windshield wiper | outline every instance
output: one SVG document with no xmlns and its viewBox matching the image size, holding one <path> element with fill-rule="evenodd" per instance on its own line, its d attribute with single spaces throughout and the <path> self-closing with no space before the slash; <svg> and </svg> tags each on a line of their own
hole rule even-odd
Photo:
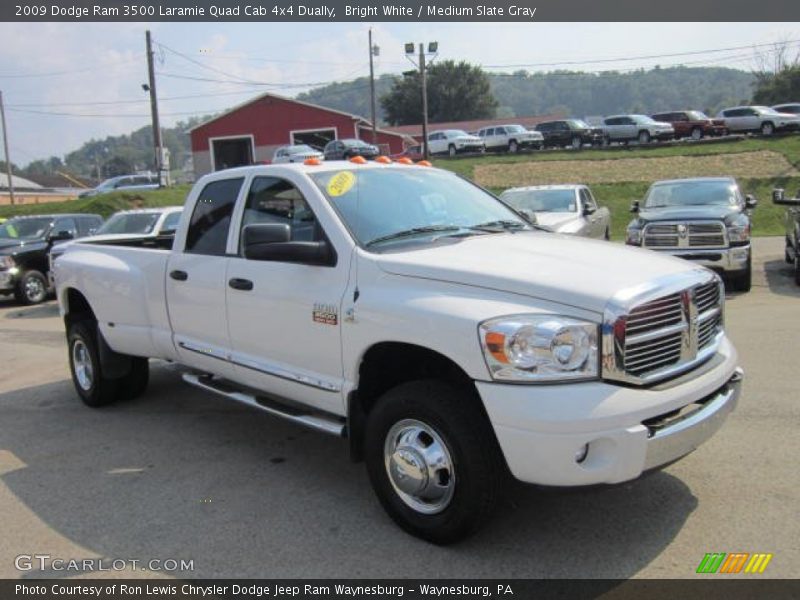
<svg viewBox="0 0 800 600">
<path fill-rule="evenodd" d="M 528 227 L 544 231 L 551 231 L 549 228 L 528 222 L 525 223 L 517 221 L 505 220 L 497 220 L 466 227 L 464 228 L 471 230 L 484 231 L 490 233 L 499 233 L 507 231 L 516 231 Z"/>
<path fill-rule="evenodd" d="M 454 226 L 436 225 L 438 226 L 429 226 L 417 227 L 404 230 L 381 236 L 371 240 L 364 245 L 368 247 L 382 242 L 409 237 L 416 235 L 429 233 L 448 232 L 458 231 L 462 229 L 462 227 Z"/>
</svg>

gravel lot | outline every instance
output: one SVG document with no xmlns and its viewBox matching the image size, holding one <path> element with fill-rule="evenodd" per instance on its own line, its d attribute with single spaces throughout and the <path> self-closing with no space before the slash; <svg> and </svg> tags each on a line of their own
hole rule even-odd
<svg viewBox="0 0 800 600">
<path fill-rule="evenodd" d="M 755 285 L 751 293 L 728 297 L 726 322 L 747 374 L 742 402 L 719 434 L 697 452 L 665 470 L 629 484 L 578 491 L 545 490 L 519 485 L 509 492 L 492 524 L 467 542 L 448 548 L 435 547 L 403 534 L 384 514 L 370 489 L 363 465 L 350 464 L 344 442 L 311 432 L 185 386 L 174 369 L 164 364 L 153 365 L 151 387 L 143 398 L 100 410 L 87 409 L 77 400 L 68 377 L 63 330 L 54 303 L 25 309 L 0 299 L 0 516 L 0 578 L 64 576 L 49 569 L 20 572 L 13 564 L 19 554 L 47 554 L 60 558 L 151 559 L 194 560 L 194 571 L 154 575 L 206 577 L 692 577 L 705 552 L 772 552 L 774 556 L 763 577 L 796 577 L 800 556 L 800 471 L 797 467 L 800 371 L 800 295 L 782 258 L 782 238 L 756 239 Z M 153 572 L 128 569 L 115 576 L 153 576 Z"/>
</svg>

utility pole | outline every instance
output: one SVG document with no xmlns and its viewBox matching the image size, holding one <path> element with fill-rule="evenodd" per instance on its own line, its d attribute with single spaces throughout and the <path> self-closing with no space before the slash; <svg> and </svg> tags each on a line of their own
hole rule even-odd
<svg viewBox="0 0 800 600">
<path fill-rule="evenodd" d="M 426 161 L 429 159 L 428 136 L 428 113 L 427 94 L 426 71 L 426 57 L 424 49 L 424 43 L 419 43 L 419 65 L 421 77 L 422 108 L 423 116 L 422 128 L 423 142 L 423 157 Z"/>
<path fill-rule="evenodd" d="M 166 183 L 163 176 L 164 167 L 163 162 L 164 155 L 162 138 L 159 120 L 156 89 L 156 84 L 154 68 L 154 57 L 150 30 L 146 30 L 146 42 L 148 73 L 148 84 L 145 91 L 149 91 L 151 107 L 153 136 L 155 149 L 155 164 L 160 186 Z"/>
<path fill-rule="evenodd" d="M 370 28 L 368 33 L 369 45 L 370 84 L 371 104 L 372 141 L 373 144 L 377 144 L 376 119 L 376 104 L 375 87 L 373 61 L 373 57 L 379 55 L 379 47 L 372 42 L 372 28 Z"/>
<path fill-rule="evenodd" d="M 6 169 L 8 180 L 8 186 L 10 197 L 11 206 L 15 204 L 14 186 L 13 187 L 12 175 L 11 160 L 9 154 L 8 138 L 3 101 L 2 91 L 0 91 L 0 122 L 2 122 L 4 150 L 4 154 L 6 165 Z"/>
</svg>

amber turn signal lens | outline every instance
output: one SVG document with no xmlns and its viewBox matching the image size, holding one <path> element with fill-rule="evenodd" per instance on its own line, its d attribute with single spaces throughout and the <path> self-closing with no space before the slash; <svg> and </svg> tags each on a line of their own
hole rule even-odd
<svg viewBox="0 0 800 600">
<path fill-rule="evenodd" d="M 364 157 L 360 156 L 354 156 L 349 159 L 349 162 L 357 164 L 365 164 L 367 161 Z"/>
<path fill-rule="evenodd" d="M 490 332 L 485 335 L 485 340 L 486 346 L 491 355 L 499 362 L 504 363 L 508 363 L 509 361 L 505 354 L 504 348 L 505 342 L 505 335 L 497 332 Z"/>
<path fill-rule="evenodd" d="M 321 164 L 321 162 L 318 158 L 314 157 L 310 158 L 308 158 L 304 160 L 303 164 L 305 165 L 312 166 L 317 166 Z"/>
<path fill-rule="evenodd" d="M 404 164 L 406 165 L 413 164 L 413 162 L 410 158 L 406 157 L 405 157 L 398 159 L 396 162 L 400 164 Z"/>
<path fill-rule="evenodd" d="M 431 162 L 430 162 L 426 160 L 422 160 L 415 163 L 419 166 L 430 167 L 432 166 Z"/>
<path fill-rule="evenodd" d="M 387 156 L 380 156 L 375 159 L 375 162 L 383 164 L 391 164 L 392 160 Z"/>
</svg>

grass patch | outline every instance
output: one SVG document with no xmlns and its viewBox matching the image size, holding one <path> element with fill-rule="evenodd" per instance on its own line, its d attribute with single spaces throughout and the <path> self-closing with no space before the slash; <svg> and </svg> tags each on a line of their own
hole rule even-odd
<svg viewBox="0 0 800 600">
<path fill-rule="evenodd" d="M 184 204 L 186 196 L 191 188 L 191 185 L 180 185 L 156 190 L 130 192 L 120 191 L 103 194 L 87 198 L 61 202 L 16 205 L 12 206 L 0 206 L 0 217 L 10 217 L 20 215 L 61 214 L 64 213 L 82 213 L 99 214 L 105 218 L 118 211 L 139 208 L 168 206 Z"/>
</svg>

